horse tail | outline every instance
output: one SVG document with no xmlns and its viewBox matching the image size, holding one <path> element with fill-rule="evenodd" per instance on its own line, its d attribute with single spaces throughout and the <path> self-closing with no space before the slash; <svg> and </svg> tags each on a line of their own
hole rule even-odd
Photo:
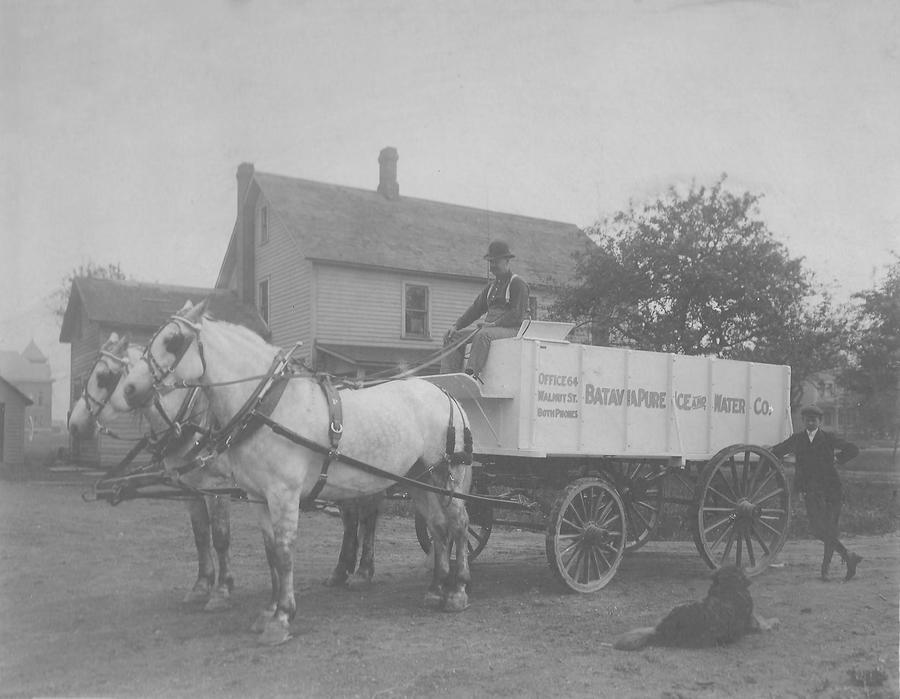
<svg viewBox="0 0 900 699">
<path fill-rule="evenodd" d="M 471 465 L 473 458 L 473 439 L 466 415 L 458 401 L 450 394 L 444 391 L 450 403 L 450 413 L 447 431 L 445 451 L 450 464 L 456 465 L 460 464 Z M 456 451 L 456 429 L 454 423 L 454 410 L 459 412 L 463 428 L 463 452 Z"/>
</svg>

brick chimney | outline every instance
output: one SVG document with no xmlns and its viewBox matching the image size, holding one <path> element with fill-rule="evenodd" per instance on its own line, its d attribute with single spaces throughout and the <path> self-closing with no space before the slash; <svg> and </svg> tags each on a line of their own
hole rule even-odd
<svg viewBox="0 0 900 699">
<path fill-rule="evenodd" d="M 254 164 L 243 162 L 238 167 L 236 176 L 237 180 L 237 202 L 238 214 L 240 214 L 249 185 L 254 173 Z"/>
<path fill-rule="evenodd" d="M 381 194 L 386 198 L 390 200 L 395 200 L 399 198 L 399 185 L 397 179 L 397 162 L 399 158 L 396 148 L 392 147 L 385 147 L 380 152 L 378 160 L 380 168 L 379 184 L 377 190 Z"/>
<path fill-rule="evenodd" d="M 237 219 L 236 259 L 237 273 L 236 278 L 237 286 L 236 291 L 240 300 L 252 306 L 255 302 L 255 229 L 254 212 L 251 206 L 250 211 L 245 211 L 245 199 L 254 174 L 254 164 L 245 162 L 239 165 L 236 173 L 237 185 Z"/>
</svg>

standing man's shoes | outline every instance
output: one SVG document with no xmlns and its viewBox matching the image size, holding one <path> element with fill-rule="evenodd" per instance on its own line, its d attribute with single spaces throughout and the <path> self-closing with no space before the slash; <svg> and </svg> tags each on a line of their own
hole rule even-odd
<svg viewBox="0 0 900 699">
<path fill-rule="evenodd" d="M 849 552 L 847 557 L 846 564 L 847 569 L 844 580 L 847 581 L 851 580 L 855 575 L 857 566 L 863 559 L 863 557 L 853 552 Z"/>
</svg>

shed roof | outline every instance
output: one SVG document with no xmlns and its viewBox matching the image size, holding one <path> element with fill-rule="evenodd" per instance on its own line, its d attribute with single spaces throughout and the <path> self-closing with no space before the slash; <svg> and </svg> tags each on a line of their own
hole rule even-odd
<svg viewBox="0 0 900 699">
<path fill-rule="evenodd" d="M 8 387 L 14 394 L 21 398 L 22 401 L 25 406 L 32 405 L 34 402 L 13 384 L 2 376 L 0 376 L 0 382 Z"/>
<path fill-rule="evenodd" d="M 322 261 L 479 278 L 487 277 L 487 265 L 483 258 L 491 239 L 505 239 L 515 256 L 512 268 L 531 284 L 554 285 L 570 280 L 574 266 L 574 256 L 583 252 L 592 244 L 588 237 L 574 224 L 516 215 L 404 196 L 390 199 L 374 191 L 254 171 L 252 186 L 248 188 L 247 202 L 251 203 L 261 193 L 271 208 L 270 214 L 280 218 L 307 258 Z M 219 278 L 221 283 L 234 261 L 236 226 Z"/>
<path fill-rule="evenodd" d="M 98 279 L 89 277 L 80 277 L 73 280 L 72 290 L 60 333 L 60 342 L 72 342 L 76 314 L 80 311 L 86 319 L 107 325 L 128 328 L 153 330 L 163 324 L 169 316 L 181 309 L 187 299 L 196 304 L 205 298 L 209 299 L 209 313 L 218 319 L 243 325 L 266 337 L 270 334 L 267 327 L 255 309 L 239 301 L 237 295 L 231 290 L 169 285 L 132 281 Z"/>
</svg>

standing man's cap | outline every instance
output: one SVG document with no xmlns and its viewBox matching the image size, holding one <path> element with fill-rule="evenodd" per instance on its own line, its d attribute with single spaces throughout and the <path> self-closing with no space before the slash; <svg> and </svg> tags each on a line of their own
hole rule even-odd
<svg viewBox="0 0 900 699">
<path fill-rule="evenodd" d="M 506 242 L 499 240 L 494 240 L 489 245 L 488 252 L 483 258 L 488 260 L 505 258 L 507 259 L 516 257 L 510 252 L 508 244 Z"/>
<path fill-rule="evenodd" d="M 801 416 L 813 415 L 820 418 L 824 416 L 824 412 L 816 405 L 810 405 L 801 409 Z"/>
</svg>

